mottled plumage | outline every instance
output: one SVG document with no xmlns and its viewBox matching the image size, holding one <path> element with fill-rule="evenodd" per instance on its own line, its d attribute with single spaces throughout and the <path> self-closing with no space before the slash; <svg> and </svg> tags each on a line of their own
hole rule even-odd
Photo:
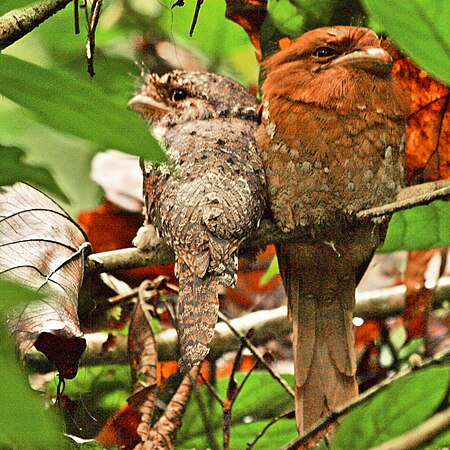
<svg viewBox="0 0 450 450">
<path fill-rule="evenodd" d="M 262 215 L 265 201 L 265 181 L 261 162 L 256 150 L 255 139 L 257 99 L 239 84 L 227 78 L 210 73 L 174 71 L 160 77 L 153 74 L 145 74 L 141 92 L 130 101 L 130 105 L 146 119 L 171 160 L 167 165 L 154 166 L 148 162 L 144 164 L 144 192 L 148 231 L 154 226 L 163 240 L 173 248 L 180 285 L 178 312 L 178 329 L 182 355 L 181 362 L 185 369 L 201 362 L 209 351 L 208 345 L 212 337 L 218 311 L 218 285 L 234 286 L 238 262 L 237 251 L 240 244 L 257 226 Z M 144 233 L 138 246 L 145 247 L 153 239 Z"/>
<path fill-rule="evenodd" d="M 270 207 L 277 225 L 287 233 L 302 225 L 312 231 L 308 242 L 281 243 L 277 245 L 280 270 L 288 297 L 294 332 L 294 352 L 296 376 L 296 401 L 297 423 L 300 431 L 311 426 L 323 414 L 357 394 L 352 316 L 355 288 L 377 246 L 383 241 L 385 228 L 382 224 L 354 220 L 354 212 L 392 201 L 402 184 L 405 123 L 405 104 L 392 79 L 390 57 L 380 46 L 378 37 L 369 29 L 354 27 L 334 27 L 314 30 L 304 34 L 286 49 L 275 54 L 262 65 L 267 75 L 262 88 L 261 125 L 257 138 L 267 179 Z"/>
</svg>

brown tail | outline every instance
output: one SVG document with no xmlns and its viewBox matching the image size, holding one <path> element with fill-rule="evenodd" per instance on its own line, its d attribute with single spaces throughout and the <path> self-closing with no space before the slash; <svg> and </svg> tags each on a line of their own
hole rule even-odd
<svg viewBox="0 0 450 450">
<path fill-rule="evenodd" d="M 178 269 L 179 283 L 178 314 L 178 332 L 181 351 L 180 368 L 184 374 L 192 367 L 200 364 L 209 352 L 209 343 L 213 336 L 219 308 L 218 295 L 218 286 L 217 279 L 213 276 L 207 274 L 201 278 L 194 274 L 184 262 L 179 261 Z"/>
<path fill-rule="evenodd" d="M 354 246 L 351 240 L 345 242 L 327 241 L 307 244 L 293 243 L 284 243 L 277 245 L 277 254 L 282 278 L 288 298 L 290 314 L 293 324 L 293 336 L 296 391 L 295 401 L 297 426 L 301 434 L 330 410 L 346 402 L 358 393 L 355 375 L 356 369 L 352 315 L 354 307 L 355 290 L 359 269 L 370 260 L 373 249 L 373 240 L 362 241 Z"/>
</svg>

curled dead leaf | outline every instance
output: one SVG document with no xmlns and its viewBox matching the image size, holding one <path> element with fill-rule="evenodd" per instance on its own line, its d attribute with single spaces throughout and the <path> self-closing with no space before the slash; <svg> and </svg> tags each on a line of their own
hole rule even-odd
<svg viewBox="0 0 450 450">
<path fill-rule="evenodd" d="M 51 199 L 39 191 L 24 183 L 17 183 L 12 186 L 0 187 L 0 273 L 3 278 L 19 283 L 42 295 L 41 299 L 24 304 L 20 304 L 8 312 L 8 325 L 23 356 L 38 341 L 38 346 L 55 365 L 63 378 L 72 378 L 76 375 L 78 360 L 86 346 L 77 316 L 78 294 L 83 279 L 84 253 L 89 247 L 84 234 L 75 222 Z"/>
</svg>

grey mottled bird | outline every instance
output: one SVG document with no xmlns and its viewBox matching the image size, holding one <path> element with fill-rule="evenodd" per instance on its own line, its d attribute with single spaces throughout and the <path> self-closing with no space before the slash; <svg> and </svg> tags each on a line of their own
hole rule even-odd
<svg viewBox="0 0 450 450">
<path fill-rule="evenodd" d="M 138 248 L 152 247 L 156 234 L 174 249 L 176 263 L 176 274 L 179 278 L 178 330 L 182 356 L 180 362 L 183 370 L 200 363 L 208 353 L 218 313 L 218 289 L 220 285 L 233 286 L 236 282 L 238 246 L 257 226 L 263 213 L 265 202 L 265 180 L 261 162 L 256 150 L 255 137 L 258 103 L 255 97 L 240 85 L 230 79 L 212 73 L 176 71 L 161 76 L 144 72 L 141 90 L 128 104 L 145 119 L 167 154 L 170 163 L 157 166 L 145 161 L 143 165 L 146 226 L 137 239 Z"/>
</svg>

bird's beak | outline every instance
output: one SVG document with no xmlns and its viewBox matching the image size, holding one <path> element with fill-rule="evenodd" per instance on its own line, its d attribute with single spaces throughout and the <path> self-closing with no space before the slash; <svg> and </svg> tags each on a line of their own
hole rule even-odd
<svg viewBox="0 0 450 450">
<path fill-rule="evenodd" d="M 375 72 L 379 72 L 390 73 L 392 69 L 392 58 L 386 51 L 380 48 L 373 47 L 360 50 L 356 50 L 350 53 L 345 54 L 333 60 L 328 67 L 348 66 L 359 69 Z"/>
<path fill-rule="evenodd" d="M 128 103 L 128 107 L 142 114 L 152 114 L 152 115 L 164 113 L 170 109 L 163 103 L 157 101 L 152 98 L 142 94 L 138 94 L 132 98 Z"/>
</svg>

